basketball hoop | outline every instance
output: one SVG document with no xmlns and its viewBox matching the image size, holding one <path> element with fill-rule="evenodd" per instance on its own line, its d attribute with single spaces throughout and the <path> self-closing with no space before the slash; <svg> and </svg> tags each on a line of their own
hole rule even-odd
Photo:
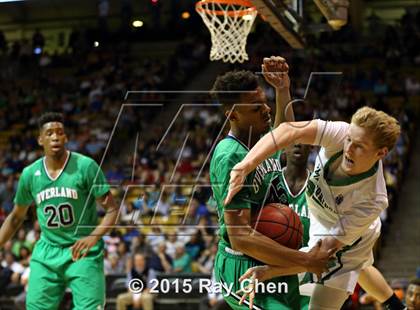
<svg viewBox="0 0 420 310">
<path fill-rule="evenodd" d="M 251 2 L 247 0 L 202 0 L 196 3 L 196 10 L 200 15 L 210 32 L 211 36 L 212 45 L 210 53 L 210 60 L 220 60 L 232 63 L 238 62 L 242 63 L 249 58 L 246 52 L 246 46 L 247 38 L 258 12 Z"/>
</svg>

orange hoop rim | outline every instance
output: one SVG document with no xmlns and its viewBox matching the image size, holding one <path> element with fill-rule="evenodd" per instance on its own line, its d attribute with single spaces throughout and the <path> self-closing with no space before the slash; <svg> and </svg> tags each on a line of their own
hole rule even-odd
<svg viewBox="0 0 420 310">
<path fill-rule="evenodd" d="M 211 15 L 219 15 L 240 16 L 240 17 L 251 14 L 258 10 L 256 8 L 252 3 L 252 2 L 248 0 L 201 0 L 196 3 L 195 7 L 197 12 L 204 12 Z M 230 10 L 231 11 L 216 10 L 214 11 L 203 8 L 203 5 L 209 3 L 224 4 L 229 5 L 227 4 L 239 5 L 248 7 L 247 9 L 235 10 L 236 11 Z"/>
</svg>

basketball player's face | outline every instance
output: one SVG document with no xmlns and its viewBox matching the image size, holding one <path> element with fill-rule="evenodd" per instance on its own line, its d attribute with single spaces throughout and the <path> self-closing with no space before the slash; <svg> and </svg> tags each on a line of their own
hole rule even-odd
<svg viewBox="0 0 420 310">
<path fill-rule="evenodd" d="M 67 137 L 65 133 L 63 124 L 59 122 L 50 122 L 43 125 L 41 129 L 40 134 L 38 141 L 39 145 L 43 147 L 45 155 L 53 157 L 59 157 L 64 154 L 65 150 L 65 143 L 67 143 Z"/>
<path fill-rule="evenodd" d="M 310 145 L 298 144 L 293 144 L 295 145 L 290 145 L 285 149 L 287 160 L 287 165 L 293 165 L 298 166 L 303 165 L 307 165 L 307 162 L 311 147 Z"/>
<path fill-rule="evenodd" d="M 410 284 L 407 289 L 405 300 L 406 299 L 407 310 L 420 310 L 420 285 Z"/>
<path fill-rule="evenodd" d="M 237 125 L 241 130 L 245 132 L 251 132 L 252 135 L 260 135 L 267 132 L 270 127 L 271 123 L 271 108 L 268 106 L 266 97 L 264 92 L 259 86 L 255 92 L 251 92 L 247 93 L 241 95 L 241 103 L 235 107 Z"/>
<path fill-rule="evenodd" d="M 350 124 L 348 133 L 344 143 L 344 149 L 341 166 L 344 172 L 349 175 L 356 175 L 370 170 L 377 161 L 384 157 L 387 153 L 387 148 L 382 148 L 378 149 L 374 142 L 374 135 L 367 131 L 367 130 L 352 123 Z"/>
</svg>

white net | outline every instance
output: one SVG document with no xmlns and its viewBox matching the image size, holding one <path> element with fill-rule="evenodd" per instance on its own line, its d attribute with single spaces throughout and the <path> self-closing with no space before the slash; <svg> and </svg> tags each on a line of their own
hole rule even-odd
<svg viewBox="0 0 420 310">
<path fill-rule="evenodd" d="M 210 60 L 220 60 L 232 63 L 239 62 L 241 63 L 248 59 L 246 48 L 247 37 L 252 27 L 254 21 L 257 15 L 257 11 L 249 1 L 231 1 L 209 0 L 202 0 L 197 3 L 196 8 L 210 32 L 211 36 L 212 45 L 210 53 Z"/>
</svg>

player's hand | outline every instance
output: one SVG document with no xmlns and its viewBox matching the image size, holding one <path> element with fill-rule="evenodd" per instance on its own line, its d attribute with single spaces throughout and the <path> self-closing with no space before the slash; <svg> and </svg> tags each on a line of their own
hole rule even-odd
<svg viewBox="0 0 420 310">
<path fill-rule="evenodd" d="M 100 237 L 91 235 L 78 240 L 71 248 L 73 261 L 77 261 L 77 260 L 86 256 L 91 248 L 98 242 L 99 238 Z"/>
<path fill-rule="evenodd" d="M 229 204 L 234 196 L 240 191 L 243 186 L 244 183 L 247 175 L 249 173 L 246 168 L 247 166 L 244 162 L 240 162 L 233 167 L 231 172 L 230 175 L 230 179 L 228 193 L 224 201 L 225 205 Z"/>
<path fill-rule="evenodd" d="M 262 73 L 266 81 L 271 85 L 278 90 L 285 89 L 289 90 L 290 86 L 290 79 L 288 75 L 289 66 L 284 58 L 277 56 L 272 56 L 269 58 L 264 58 L 262 66 Z"/>
<path fill-rule="evenodd" d="M 249 309 L 253 309 L 253 303 L 255 296 L 255 287 L 258 282 L 262 282 L 266 280 L 271 279 L 273 276 L 271 271 L 271 267 L 267 265 L 259 266 L 250 268 L 239 278 L 239 282 L 243 282 L 244 280 L 249 279 L 247 282 L 250 283 L 236 292 L 236 294 L 243 294 L 239 302 L 240 306 L 249 296 Z"/>
<path fill-rule="evenodd" d="M 322 240 L 319 240 L 316 245 L 312 248 L 310 250 L 307 254 L 309 259 L 307 265 L 307 271 L 316 274 L 319 280 L 321 277 L 322 273 L 328 271 L 327 264 L 332 258 L 337 249 L 332 249 L 326 250 L 321 248 Z"/>
</svg>

